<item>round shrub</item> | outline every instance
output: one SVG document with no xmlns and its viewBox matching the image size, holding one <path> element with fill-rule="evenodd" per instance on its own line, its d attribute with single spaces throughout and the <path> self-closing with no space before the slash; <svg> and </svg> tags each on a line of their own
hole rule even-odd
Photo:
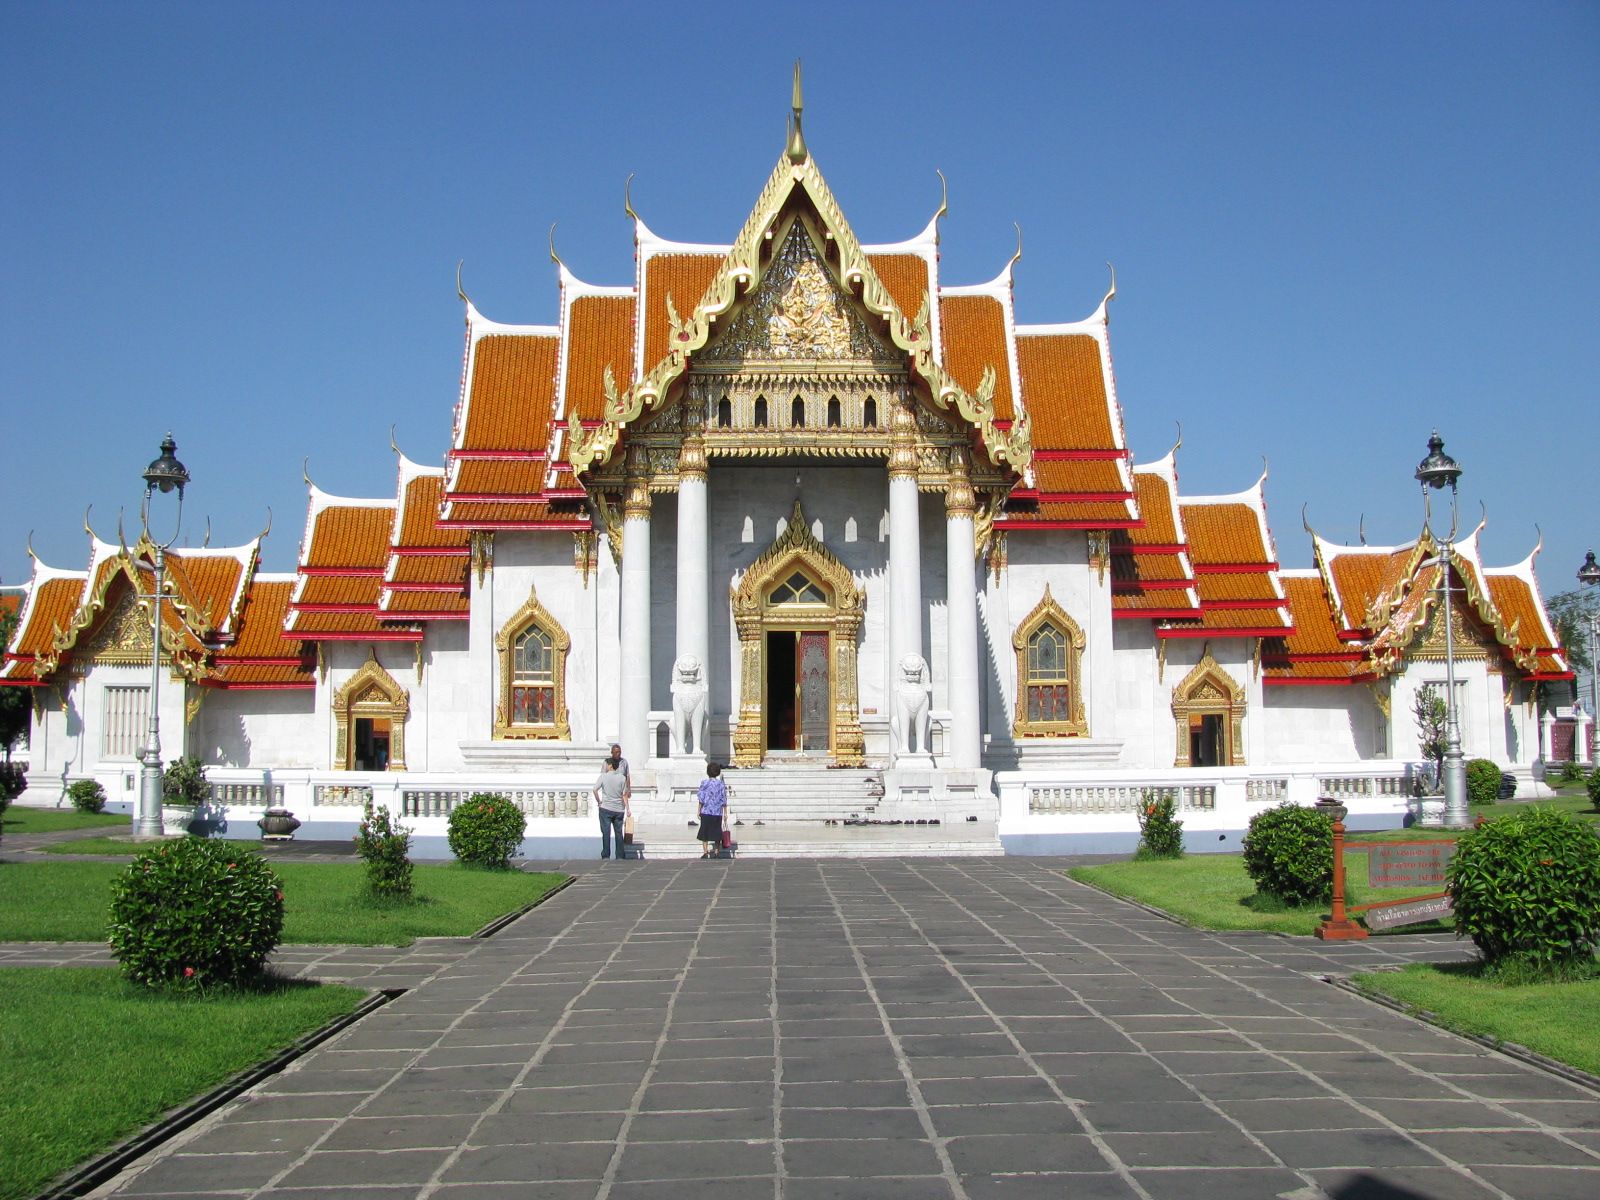
<svg viewBox="0 0 1600 1200">
<path fill-rule="evenodd" d="M 518 848 L 525 832 L 526 817 L 518 807 L 502 794 L 479 792 L 451 810 L 448 823 L 448 845 L 458 859 L 467 864 L 502 870 Z"/>
<path fill-rule="evenodd" d="M 1600 768 L 1597 768 L 1589 774 L 1586 783 L 1587 793 L 1592 806 L 1596 811 L 1600 811 Z"/>
<path fill-rule="evenodd" d="M 264 962 L 280 939 L 284 914 L 283 892 L 278 877 L 260 855 L 235 843 L 187 837 L 167 841 L 140 854 L 113 884 L 110 937 L 111 950 L 129 979 L 154 988 L 188 991 L 245 985 L 260 975 Z"/>
<path fill-rule="evenodd" d="M 99 813 L 104 809 L 106 797 L 103 787 L 94 779 L 81 779 L 73 782 L 66 790 L 66 796 L 77 811 L 88 813 Z"/>
<path fill-rule="evenodd" d="M 372 895 L 378 899 L 394 901 L 411 899 L 413 892 L 413 865 L 409 858 L 410 830 L 394 822 L 388 808 L 369 804 L 355 840 L 358 852 L 365 864 L 367 886 Z"/>
<path fill-rule="evenodd" d="M 1135 855 L 1135 860 L 1174 859 L 1184 856 L 1182 822 L 1175 818 L 1176 799 L 1172 792 L 1147 789 L 1142 795 L 1141 805 L 1138 815 L 1141 833 L 1140 842 Z"/>
<path fill-rule="evenodd" d="M 1286 803 L 1259 813 L 1251 819 L 1243 845 L 1243 864 L 1260 893 L 1273 897 L 1287 905 L 1302 906 L 1331 900 L 1333 878 L 1332 821 L 1327 815 L 1312 808 Z"/>
<path fill-rule="evenodd" d="M 1479 758 L 1467 761 L 1465 769 L 1467 794 L 1469 803 L 1475 805 L 1485 805 L 1494 803 L 1497 799 L 1502 775 L 1500 768 L 1490 760 Z"/>
<path fill-rule="evenodd" d="M 1447 872 L 1447 888 L 1452 899 L 1457 934 L 1471 937 L 1490 967 L 1514 963 L 1535 973 L 1551 975 L 1592 960 L 1600 934 L 1600 836 L 1590 824 L 1556 810 L 1533 807 L 1487 823 L 1460 838 Z"/>
</svg>

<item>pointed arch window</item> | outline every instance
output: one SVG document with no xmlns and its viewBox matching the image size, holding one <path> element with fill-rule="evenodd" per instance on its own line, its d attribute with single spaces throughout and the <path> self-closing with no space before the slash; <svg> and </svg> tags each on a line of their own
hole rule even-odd
<svg viewBox="0 0 1600 1200">
<path fill-rule="evenodd" d="M 1018 677 L 1014 737 L 1082 736 L 1088 733 L 1081 687 L 1081 656 L 1086 642 L 1081 629 L 1053 598 L 1048 585 L 1039 603 L 1019 626 L 1012 641 L 1017 655 Z"/>
<path fill-rule="evenodd" d="M 876 428 L 878 423 L 877 416 L 877 406 L 874 398 L 869 397 L 864 401 L 863 412 L 863 423 L 866 428 Z"/>
<path fill-rule="evenodd" d="M 542 738 L 565 740 L 571 738 L 564 686 L 566 656 L 571 642 L 566 632 L 530 589 L 529 599 L 502 629 L 497 638 L 500 674 L 500 698 L 496 717 L 495 736 L 499 738 Z"/>
<path fill-rule="evenodd" d="M 806 423 L 805 403 L 801 397 L 795 397 L 791 405 L 791 427 L 798 428 L 804 427 Z"/>
<path fill-rule="evenodd" d="M 717 410 L 717 425 L 721 428 L 730 428 L 732 424 L 732 403 L 729 397 L 725 396 L 718 401 Z"/>
<path fill-rule="evenodd" d="M 841 424 L 841 405 L 839 399 L 835 396 L 828 399 L 826 414 L 826 423 L 829 428 L 838 428 Z"/>
<path fill-rule="evenodd" d="M 765 428 L 768 424 L 768 406 L 765 397 L 757 397 L 754 406 L 754 425 L 759 428 Z"/>
</svg>

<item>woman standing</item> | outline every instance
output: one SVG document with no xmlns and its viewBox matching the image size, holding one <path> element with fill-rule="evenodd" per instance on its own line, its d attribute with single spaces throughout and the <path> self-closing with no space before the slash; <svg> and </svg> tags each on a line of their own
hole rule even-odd
<svg viewBox="0 0 1600 1200">
<path fill-rule="evenodd" d="M 700 820 L 698 839 L 702 844 L 702 859 L 717 858 L 721 852 L 724 820 L 727 807 L 727 787 L 720 777 L 722 767 L 718 762 L 708 762 L 707 767 L 707 778 L 702 781 L 698 790 L 698 801 Z"/>
</svg>

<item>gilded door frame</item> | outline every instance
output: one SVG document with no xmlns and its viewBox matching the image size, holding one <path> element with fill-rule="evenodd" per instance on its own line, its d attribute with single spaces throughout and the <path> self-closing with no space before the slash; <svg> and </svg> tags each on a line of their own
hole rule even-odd
<svg viewBox="0 0 1600 1200">
<path fill-rule="evenodd" d="M 353 746 L 354 722 L 357 717 L 387 719 L 390 723 L 390 771 L 405 771 L 405 725 L 409 710 L 409 694 L 377 661 L 374 653 L 369 647 L 369 660 L 334 694 L 333 705 L 336 727 L 335 770 L 351 770 L 350 757 Z"/>
<path fill-rule="evenodd" d="M 1207 647 L 1198 663 L 1173 691 L 1172 706 L 1176 727 L 1175 767 L 1190 767 L 1190 718 L 1195 715 L 1216 714 L 1224 716 L 1228 740 L 1226 766 L 1244 765 L 1243 738 L 1243 722 L 1247 704 L 1245 691 L 1214 658 Z"/>
<path fill-rule="evenodd" d="M 734 765 L 742 767 L 759 766 L 765 755 L 765 635 L 770 630 L 827 631 L 829 639 L 830 739 L 832 761 L 839 766 L 864 765 L 864 737 L 860 723 L 857 666 L 857 639 L 864 613 L 865 595 L 847 568 L 812 535 L 798 499 L 783 534 L 756 559 L 730 591 L 733 616 L 740 641 L 741 663 L 740 713 L 733 734 Z M 772 590 L 798 568 L 823 586 L 831 597 L 828 603 L 773 606 L 767 602 Z"/>
</svg>

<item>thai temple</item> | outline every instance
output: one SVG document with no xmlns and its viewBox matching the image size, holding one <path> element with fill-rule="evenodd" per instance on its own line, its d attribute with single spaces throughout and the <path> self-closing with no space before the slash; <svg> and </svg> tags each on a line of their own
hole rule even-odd
<svg viewBox="0 0 1600 1200">
<path fill-rule="evenodd" d="M 693 793 L 708 758 L 726 763 L 746 853 L 1035 853 L 1132 847 L 1136 811 L 1154 788 L 1174 794 L 1194 848 L 1230 849 L 1261 806 L 1338 795 L 1356 825 L 1399 825 L 1417 805 L 1422 757 L 1413 706 L 1419 688 L 1444 686 L 1448 621 L 1465 755 L 1493 759 L 1530 789 L 1547 750 L 1544 689 L 1572 676 L 1542 601 L 1533 561 L 1486 565 L 1474 529 L 1445 547 L 1427 526 L 1402 546 L 1336 545 L 1310 532 L 1309 567 L 1283 567 L 1261 476 L 1228 495 L 1186 495 L 1179 448 L 1129 446 L 1114 374 L 1108 294 L 1061 324 L 1021 325 L 1013 318 L 1013 260 L 977 284 L 940 276 L 940 209 L 919 233 L 893 245 L 860 244 L 805 143 L 797 88 L 786 148 L 730 245 L 667 241 L 632 211 L 635 276 L 608 286 L 582 281 L 562 263 L 553 324 L 508 324 L 481 314 L 467 297 L 460 393 L 421 463 L 397 450 L 393 492 L 356 499 L 311 481 L 295 571 L 260 571 L 261 543 L 168 551 L 159 632 L 163 660 L 157 697 L 164 759 L 193 754 L 207 765 L 222 828 L 251 838 L 263 807 L 291 808 L 306 835 L 349 837 L 367 803 L 390 805 L 424 840 L 441 836 L 450 807 L 477 790 L 505 791 L 528 812 L 528 854 L 594 853 L 593 776 L 613 740 L 629 760 L 643 847 L 692 854 Z M 87 563 L 35 567 L 4 599 L 18 612 L 0 683 L 33 690 L 26 801 L 53 803 L 73 779 L 98 778 L 115 806 L 135 801 L 152 691 L 151 543 L 101 540 L 90 530 Z"/>
</svg>

